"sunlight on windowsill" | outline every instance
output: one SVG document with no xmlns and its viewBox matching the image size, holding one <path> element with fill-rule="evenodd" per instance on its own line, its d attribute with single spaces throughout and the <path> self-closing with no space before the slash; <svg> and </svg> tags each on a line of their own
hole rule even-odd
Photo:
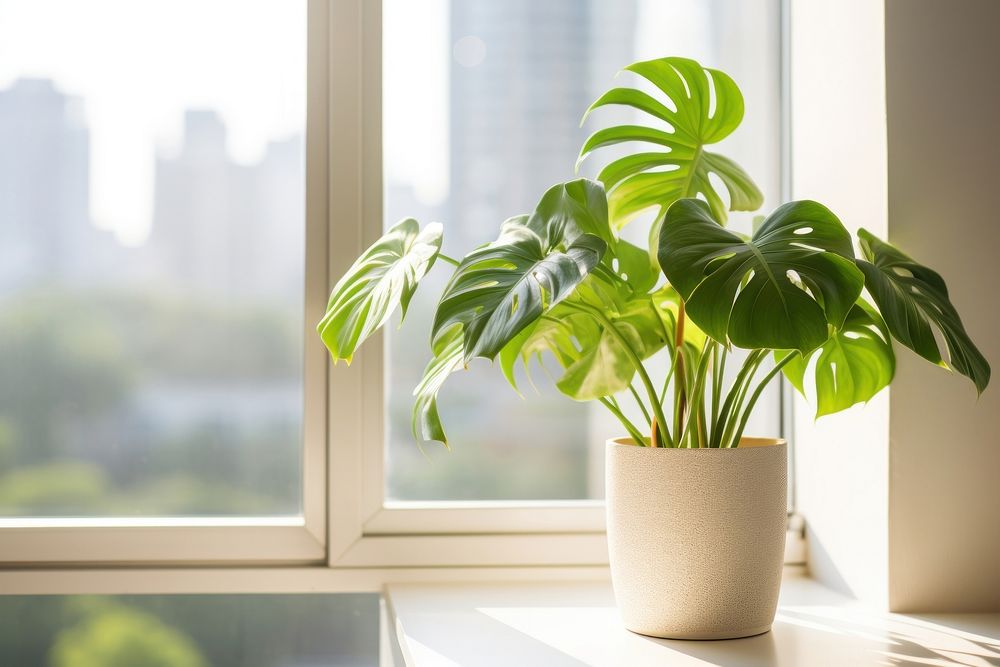
<svg viewBox="0 0 1000 667">
<path fill-rule="evenodd" d="M 797 665 L 824 664 L 849 665 L 947 664 L 990 665 L 1000 660 L 1000 614 L 903 615 L 877 612 L 824 587 L 794 568 L 787 569 L 777 616 L 771 632 L 740 640 L 698 642 L 656 639 L 627 632 L 619 620 L 609 584 L 598 582 L 388 585 L 386 593 L 397 634 L 409 665 L 439 664 L 600 665 Z"/>
</svg>

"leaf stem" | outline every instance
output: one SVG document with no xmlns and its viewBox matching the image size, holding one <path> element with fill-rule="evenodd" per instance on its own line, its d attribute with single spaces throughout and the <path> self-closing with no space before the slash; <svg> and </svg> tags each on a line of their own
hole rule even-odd
<svg viewBox="0 0 1000 667">
<path fill-rule="evenodd" d="M 726 397 L 712 430 L 712 437 L 709 446 L 715 448 L 723 447 L 725 434 L 730 422 L 729 415 L 740 388 L 744 382 L 747 374 L 751 369 L 755 360 L 759 358 L 761 351 L 752 351 L 744 363 Z"/>
<path fill-rule="evenodd" d="M 685 372 L 685 361 L 683 352 L 684 340 L 684 327 L 686 317 L 685 300 L 678 298 L 678 312 L 675 333 L 674 348 L 678 351 L 676 364 L 679 365 L 674 377 L 675 399 L 675 410 L 674 433 L 679 433 L 682 427 L 686 407 L 687 379 Z"/>
<path fill-rule="evenodd" d="M 659 427 L 657 434 L 665 437 L 668 446 L 675 446 L 667 429 L 664 414 L 655 389 L 641 360 L 628 341 L 604 312 L 597 308 L 584 303 L 574 303 L 566 301 L 566 305 L 579 311 L 587 313 L 599 321 L 615 338 L 620 344 L 632 363 L 643 384 L 648 396 Z M 659 446 L 659 442 L 651 442 L 651 446 Z"/>
<path fill-rule="evenodd" d="M 713 350 L 713 379 L 711 409 L 710 419 L 709 423 L 713 431 L 709 436 L 714 435 L 714 430 L 718 419 L 719 410 L 721 406 L 721 393 L 724 380 L 724 372 L 728 351 L 725 346 L 721 346 L 721 353 L 717 345 Z"/>
<path fill-rule="evenodd" d="M 629 388 L 646 421 L 647 425 L 651 425 L 651 417 L 639 393 L 630 381 Z"/>
<path fill-rule="evenodd" d="M 457 267 L 461 264 L 459 261 L 443 253 L 439 252 L 437 256 L 440 259 L 453 266 Z"/>
<path fill-rule="evenodd" d="M 761 381 L 752 393 L 741 418 L 738 426 L 733 436 L 733 441 L 737 446 L 742 436 L 750 415 L 760 396 L 765 388 L 787 363 L 789 363 L 798 352 L 793 350 L 786 355 L 779 361 L 775 365 Z"/>
<path fill-rule="evenodd" d="M 754 350 L 748 357 L 741 372 L 742 376 L 730 392 L 735 394 L 735 399 L 726 417 L 726 421 L 719 446 L 726 448 L 733 447 L 733 435 L 739 420 L 744 399 L 751 383 L 760 365 L 767 355 L 767 350 Z"/>
<path fill-rule="evenodd" d="M 704 387 L 710 359 L 710 349 L 714 350 L 714 341 L 710 338 L 705 341 L 695 376 L 695 380 L 691 392 L 691 401 L 689 405 L 690 409 L 684 424 L 683 433 L 678 436 L 678 443 L 684 443 L 691 432 L 692 424 L 697 424 L 699 419 L 699 406 L 704 393 Z M 698 447 L 702 446 L 700 438 L 698 438 Z"/>
<path fill-rule="evenodd" d="M 671 380 L 674 374 L 674 370 L 676 365 L 677 353 L 676 348 L 671 347 L 672 352 L 671 355 L 670 368 L 665 377 L 659 399 L 661 404 L 665 403 L 667 391 Z"/>
<path fill-rule="evenodd" d="M 612 401 L 605 397 L 599 397 L 598 400 L 603 405 L 615 416 L 626 429 L 637 445 L 644 446 L 643 437 L 639 430 L 622 412 Z"/>
</svg>

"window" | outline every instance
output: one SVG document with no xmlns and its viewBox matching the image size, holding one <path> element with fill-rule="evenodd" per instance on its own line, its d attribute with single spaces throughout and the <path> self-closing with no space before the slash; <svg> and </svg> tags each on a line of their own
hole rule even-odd
<svg viewBox="0 0 1000 667">
<path fill-rule="evenodd" d="M 445 224 L 445 251 L 454 258 L 495 237 L 500 221 L 531 209 L 551 184 L 573 178 L 577 152 L 596 126 L 593 120 L 577 128 L 584 111 L 609 86 L 622 66 L 638 60 L 682 53 L 733 74 L 747 98 L 745 121 L 724 149 L 753 174 L 766 196 L 765 210 L 775 205 L 780 195 L 780 2 L 660 2 L 656 0 L 557 0 L 552 2 L 471 0 L 461 2 L 385 0 L 383 11 L 384 226 L 389 227 L 405 216 Z M 452 452 L 433 445 L 418 451 L 410 431 L 411 396 L 427 360 L 426 342 L 435 301 L 449 274 L 443 263 L 419 289 L 402 328 L 388 334 L 385 389 L 387 410 L 386 457 L 386 497 L 395 501 L 603 499 L 604 440 L 621 435 L 621 426 L 599 405 L 574 403 L 558 393 L 542 368 L 531 371 L 540 397 L 523 381 L 531 401 L 520 400 L 499 372 L 481 359 L 450 380 L 440 396 L 440 409 L 452 442 Z M 778 434 L 780 392 L 775 385 L 758 410 L 747 432 Z M 645 228 L 640 220 L 625 230 L 645 246 Z M 731 224 L 749 232 L 751 215 L 741 215 Z M 595 177 L 595 161 L 583 163 L 580 174 Z M 629 112 L 618 111 L 624 123 Z"/>
<path fill-rule="evenodd" d="M 607 562 L 603 532 L 603 442 L 620 429 L 607 414 L 557 395 L 542 370 L 533 373 L 543 398 L 524 403 L 485 362 L 456 377 L 441 395 L 441 411 L 451 430 L 454 451 L 416 447 L 409 430 L 410 395 L 426 361 L 425 339 L 436 293 L 432 281 L 419 289 L 404 326 L 370 342 L 348 367 L 331 368 L 315 331 L 333 281 L 384 228 L 404 216 L 445 222 L 447 253 L 458 254 L 493 237 L 502 218 L 532 208 L 547 185 L 572 178 L 577 150 L 592 127 L 576 128 L 581 114 L 627 62 L 677 52 L 732 72 L 747 96 L 747 117 L 725 149 L 755 175 L 771 206 L 779 197 L 781 158 L 780 1 L 663 3 L 652 0 L 453 0 L 298 0 L 134 3 L 0 0 L 0 363 L 0 561 L 12 563 L 238 564 L 329 565 L 346 570 L 323 575 L 340 586 L 351 568 L 420 566 L 599 565 Z M 756 431 L 779 432 L 777 390 L 761 403 Z M 733 216 L 736 228 L 749 229 L 751 216 Z"/>
<path fill-rule="evenodd" d="M 307 5 L 302 1 L 211 2 L 23 2 L 1 0 L 0 11 L 0 368 L 0 514 L 10 526 L 37 527 L 157 524 L 178 527 L 210 524 L 300 526 L 305 521 L 307 494 L 324 492 L 304 474 L 308 409 L 303 388 L 310 372 L 303 360 L 307 331 L 304 301 L 306 214 Z"/>
</svg>

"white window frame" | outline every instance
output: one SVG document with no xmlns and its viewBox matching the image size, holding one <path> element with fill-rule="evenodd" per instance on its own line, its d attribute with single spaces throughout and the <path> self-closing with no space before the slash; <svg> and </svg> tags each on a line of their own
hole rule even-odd
<svg viewBox="0 0 1000 667">
<path fill-rule="evenodd" d="M 380 335 L 368 341 L 349 368 L 331 368 L 330 420 L 335 425 L 330 435 L 330 530 L 329 561 L 330 567 L 529 566 L 607 566 L 604 501 L 574 501 L 392 502 L 385 498 L 384 346 Z M 383 234 L 382 105 L 382 0 L 338 0 L 332 5 L 331 24 L 330 194 L 334 205 L 330 251 L 332 275 L 342 275 L 362 250 Z"/>
<path fill-rule="evenodd" d="M 330 528 L 329 565 L 336 567 L 368 567 L 600 565 L 607 564 L 603 502 L 459 502 L 392 503 L 386 501 L 384 478 L 384 349 L 381 336 L 369 340 L 348 370 L 340 365 L 331 369 L 330 420 L 332 424 L 330 442 Z M 334 276 L 342 274 L 360 252 L 383 233 L 381 135 L 382 18 L 380 1 L 340 0 L 332 4 L 331 22 L 330 197 L 336 204 L 331 220 L 331 262 Z"/>
<path fill-rule="evenodd" d="M 304 368 L 303 518 L 173 519 L 0 519 L 0 593 L 81 593 L 331 591 L 377 590 L 388 581 L 493 578 L 586 578 L 607 577 L 604 501 L 436 502 L 389 502 L 385 497 L 384 348 L 381 336 L 374 337 L 358 352 L 352 365 L 333 365 L 313 327 L 322 317 L 332 283 L 383 230 L 383 201 L 381 128 L 382 0 L 308 0 L 308 66 Z"/>
<path fill-rule="evenodd" d="M 303 478 L 303 513 L 302 517 L 170 518 L 0 518 L 0 566 L 22 568 L 72 564 L 148 566 L 166 564 L 203 564 L 280 563 L 290 565 L 322 564 L 326 561 L 327 517 L 326 443 L 327 421 L 325 403 L 328 382 L 325 351 L 313 329 L 324 311 L 328 281 L 326 245 L 329 201 L 326 192 L 329 26 L 330 5 L 324 0 L 308 1 L 306 159 L 306 229 L 304 341 Z"/>
</svg>

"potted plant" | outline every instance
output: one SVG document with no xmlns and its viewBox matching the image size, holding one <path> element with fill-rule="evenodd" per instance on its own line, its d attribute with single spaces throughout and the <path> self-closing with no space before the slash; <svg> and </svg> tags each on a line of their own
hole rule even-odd
<svg viewBox="0 0 1000 667">
<path fill-rule="evenodd" d="M 610 105 L 630 106 L 648 116 L 654 124 L 610 126 L 596 131 L 582 147 L 580 160 L 609 145 L 637 141 L 651 148 L 610 161 L 595 181 L 583 179 L 557 184 L 545 192 L 534 211 L 503 221 L 497 239 L 456 260 L 441 254 L 442 225 L 402 220 L 362 255 L 336 285 L 318 329 L 334 360 L 345 360 L 400 307 L 403 312 L 423 276 L 440 260 L 451 265 L 452 276 L 439 300 L 430 335 L 431 360 L 415 392 L 412 426 L 416 439 L 447 442 L 435 400 L 446 379 L 478 357 L 496 361 L 515 389 L 515 366 L 548 353 L 563 369 L 556 386 L 572 400 L 599 402 L 619 419 L 627 435 L 607 444 L 607 497 L 609 553 L 616 599 L 628 629 L 661 637 L 728 638 L 766 632 L 773 621 L 781 575 L 786 515 L 786 444 L 781 440 L 744 437 L 746 423 L 765 387 L 782 372 L 800 392 L 814 394 L 820 417 L 866 401 L 890 383 L 894 372 L 893 338 L 929 361 L 970 377 L 980 393 L 988 384 L 991 368 L 967 335 L 941 276 L 870 233 L 859 231 L 859 256 L 850 233 L 827 207 L 813 201 L 789 201 L 758 221 L 750 237 L 726 229 L 727 211 L 756 211 L 764 199 L 750 177 L 734 161 L 707 149 L 736 130 L 743 117 L 743 96 L 729 75 L 684 58 L 661 58 L 626 67 L 660 91 L 655 96 L 633 87 L 614 87 L 597 100 L 586 114 Z M 632 218 L 651 208 L 657 209 L 646 249 L 627 242 L 618 233 Z M 661 351 L 671 362 L 664 377 L 652 377 L 648 360 Z M 635 401 L 643 420 L 629 419 L 620 401 Z"/>
</svg>

